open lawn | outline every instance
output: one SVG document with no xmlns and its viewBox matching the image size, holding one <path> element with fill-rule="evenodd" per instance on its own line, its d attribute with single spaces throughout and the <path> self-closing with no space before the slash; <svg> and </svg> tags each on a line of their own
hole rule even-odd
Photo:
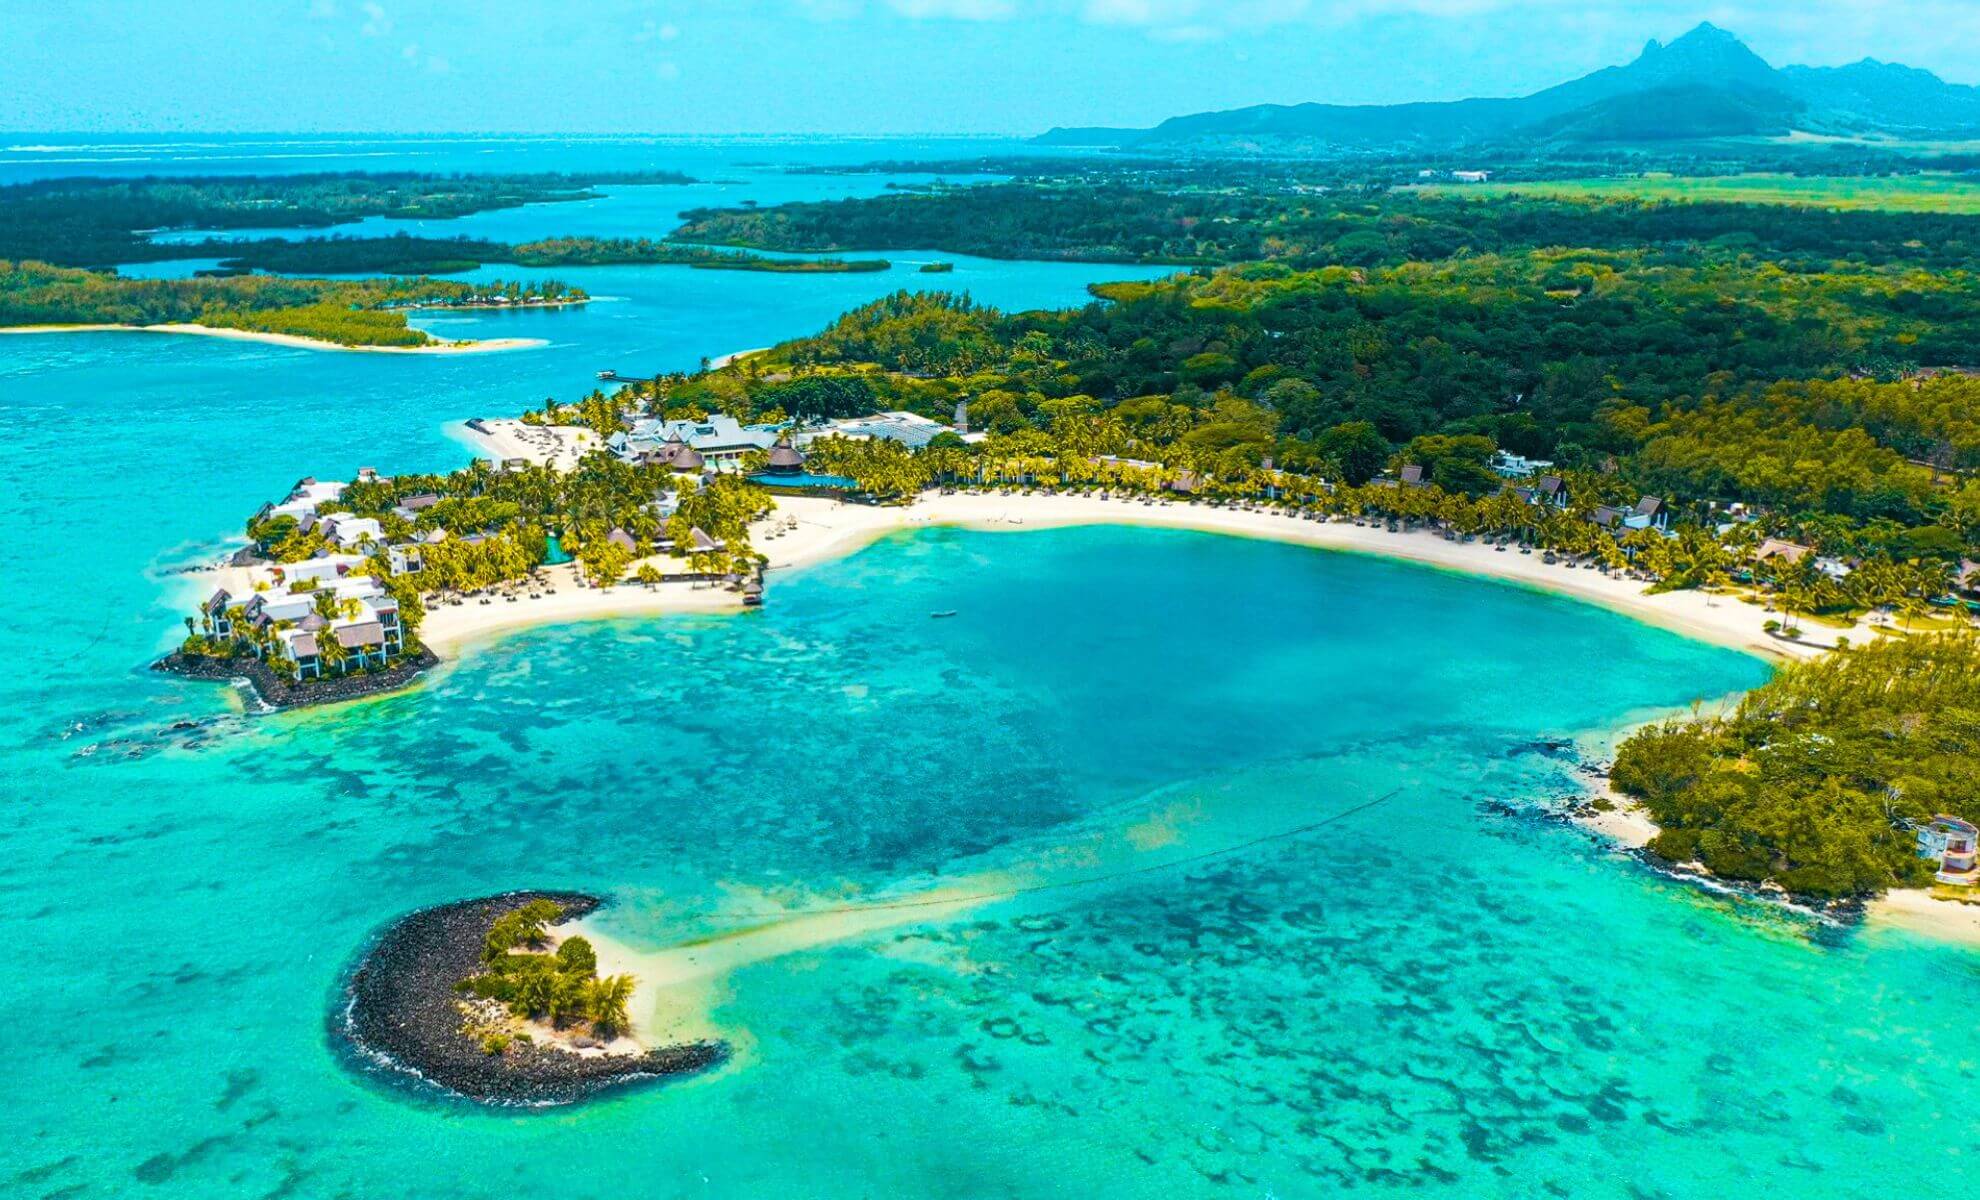
<svg viewBox="0 0 1980 1200">
<path fill-rule="evenodd" d="M 1660 174 L 1589 179 L 1467 185 L 1431 185 L 1422 190 L 1454 195 L 1495 196 L 1511 194 L 1552 197 L 1642 197 L 1667 200 L 1791 205 L 1840 209 L 1928 212 L 1968 215 L 1980 214 L 1980 176 L 1933 172 L 1891 177 L 1800 176 L 1779 174 L 1749 174 L 1715 177 L 1684 177 Z"/>
</svg>

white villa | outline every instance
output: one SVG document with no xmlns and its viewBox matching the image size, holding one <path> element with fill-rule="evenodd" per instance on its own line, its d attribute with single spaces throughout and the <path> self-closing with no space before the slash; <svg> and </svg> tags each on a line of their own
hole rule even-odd
<svg viewBox="0 0 1980 1200">
<path fill-rule="evenodd" d="M 297 682 L 385 664 L 404 650 L 404 631 L 397 602 L 376 580 L 364 576 L 324 578 L 316 573 L 318 564 L 330 563 L 330 557 L 276 569 L 271 580 L 257 582 L 257 590 L 241 599 L 220 588 L 201 607 L 201 622 L 208 636 L 231 639 Z M 310 571 L 282 587 L 282 571 L 309 566 Z M 341 654 L 325 649 L 331 638 Z"/>
</svg>

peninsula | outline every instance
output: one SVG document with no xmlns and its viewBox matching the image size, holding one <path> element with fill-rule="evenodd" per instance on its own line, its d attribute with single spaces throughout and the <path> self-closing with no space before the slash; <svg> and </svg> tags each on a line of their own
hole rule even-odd
<svg viewBox="0 0 1980 1200">
<path fill-rule="evenodd" d="M 134 279 L 38 262 L 0 262 L 0 332 L 62 332 L 105 329 L 254 337 L 302 347 L 459 352 L 464 349 L 512 349 L 539 343 L 503 338 L 490 343 L 446 342 L 407 324 L 406 312 L 424 308 L 495 309 L 569 305 L 588 300 L 584 291 L 558 282 L 470 284 L 451 280 L 388 278 L 347 281 L 254 275 L 185 279 Z"/>
</svg>

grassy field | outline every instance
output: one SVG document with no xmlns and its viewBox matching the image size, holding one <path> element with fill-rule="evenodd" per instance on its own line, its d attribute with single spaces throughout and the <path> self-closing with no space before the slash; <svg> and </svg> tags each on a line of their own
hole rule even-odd
<svg viewBox="0 0 1980 1200">
<path fill-rule="evenodd" d="M 1844 209 L 1930 212 L 1963 215 L 1980 214 L 1980 176 L 1924 173 L 1893 177 L 1842 177 L 1753 174 L 1699 178 L 1654 174 L 1596 179 L 1471 185 L 1432 185 L 1423 190 L 1462 195 L 1501 195 L 1512 193 L 1535 196 L 1602 198 L 1628 196 L 1668 200 L 1792 205 Z"/>
</svg>

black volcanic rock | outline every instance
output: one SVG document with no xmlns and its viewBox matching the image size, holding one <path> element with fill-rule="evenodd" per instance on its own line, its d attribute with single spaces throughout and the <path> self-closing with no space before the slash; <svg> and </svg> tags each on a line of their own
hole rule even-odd
<svg viewBox="0 0 1980 1200">
<path fill-rule="evenodd" d="M 651 1049 L 642 1055 L 584 1056 L 537 1045 L 513 1044 L 499 1056 L 487 1053 L 465 1033 L 455 984 L 479 970 L 485 936 L 496 919 L 538 898 L 561 904 L 568 922 L 597 909 L 599 898 L 578 893 L 527 891 L 457 902 L 411 913 L 386 929 L 352 974 L 333 1025 L 365 1062 L 383 1066 L 478 1102 L 538 1106 L 568 1104 L 621 1085 L 700 1071 L 725 1059 L 728 1048 L 720 1042 L 697 1042 Z"/>
</svg>

